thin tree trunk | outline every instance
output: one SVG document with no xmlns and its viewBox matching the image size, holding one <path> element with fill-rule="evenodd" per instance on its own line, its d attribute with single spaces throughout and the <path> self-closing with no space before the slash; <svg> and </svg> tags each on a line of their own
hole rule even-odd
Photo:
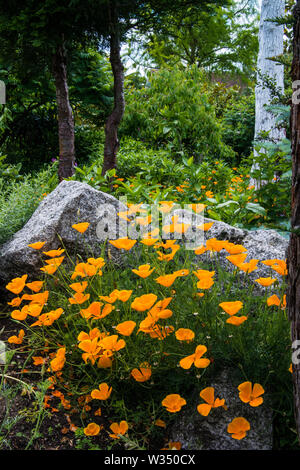
<svg viewBox="0 0 300 470">
<path fill-rule="evenodd" d="M 269 88 L 264 85 L 263 78 L 266 76 L 274 82 L 277 88 L 283 92 L 284 88 L 284 66 L 275 62 L 270 59 L 283 53 L 283 41 L 284 27 L 268 20 L 284 16 L 285 10 L 285 0 L 262 0 L 259 33 L 259 50 L 257 66 L 257 83 L 255 91 L 256 104 L 255 123 L 255 140 L 259 139 L 261 131 L 269 131 L 268 137 L 274 142 L 278 142 L 285 137 L 285 131 L 277 128 L 276 117 L 270 112 L 266 110 L 266 105 L 270 105 L 272 98 Z M 251 169 L 251 173 L 259 169 L 259 163 L 254 163 Z M 258 188 L 260 182 L 252 178 L 249 183 L 254 185 Z M 255 149 L 254 156 L 257 156 Z"/>
<path fill-rule="evenodd" d="M 55 80 L 56 92 L 58 123 L 59 147 L 59 165 L 58 172 L 59 180 L 61 181 L 65 178 L 71 177 L 74 173 L 75 157 L 75 151 L 74 122 L 72 110 L 69 100 L 69 94 L 67 81 L 67 77 L 66 54 L 62 40 L 62 44 L 58 46 L 53 58 L 53 75 Z"/>
<path fill-rule="evenodd" d="M 288 286 L 287 305 L 289 318 L 291 322 L 291 332 L 292 342 L 300 340 L 300 105 L 292 102 L 291 113 L 292 154 L 292 201 L 291 234 L 288 252 Z M 300 79 L 300 0 L 298 0 L 294 10 L 294 30 L 293 51 L 292 78 L 293 82 Z M 293 363 L 294 409 L 297 432 L 300 440 L 300 364 Z"/>
<path fill-rule="evenodd" d="M 119 147 L 118 132 L 118 128 L 123 116 L 125 107 L 124 90 L 124 68 L 121 60 L 120 51 L 120 45 L 119 22 L 117 4 L 114 0 L 111 0 L 109 4 L 110 28 L 110 61 L 114 78 L 114 107 L 112 112 L 106 121 L 105 130 L 104 163 L 103 161 L 102 175 L 103 175 L 110 169 L 116 168 L 116 158 Z"/>
</svg>

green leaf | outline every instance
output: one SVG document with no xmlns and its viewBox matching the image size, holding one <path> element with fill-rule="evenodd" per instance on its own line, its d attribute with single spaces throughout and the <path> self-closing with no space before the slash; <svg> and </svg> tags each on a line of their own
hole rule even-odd
<svg viewBox="0 0 300 470">
<path fill-rule="evenodd" d="M 254 203 L 247 203 L 245 207 L 249 210 L 255 213 L 263 216 L 266 215 L 266 211 L 263 207 L 258 204 Z"/>
</svg>

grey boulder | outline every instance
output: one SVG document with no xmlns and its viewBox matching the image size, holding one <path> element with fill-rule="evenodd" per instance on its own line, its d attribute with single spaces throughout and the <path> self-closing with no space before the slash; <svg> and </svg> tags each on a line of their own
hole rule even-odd
<svg viewBox="0 0 300 470">
<path fill-rule="evenodd" d="M 10 240 L 0 247 L 0 285 L 2 289 L 8 281 L 27 272 L 31 278 L 37 275 L 42 264 L 41 259 L 41 252 L 64 246 L 71 255 L 75 253 L 81 255 L 85 261 L 88 256 L 100 257 L 106 229 L 108 238 L 118 238 L 119 232 L 119 222 L 116 213 L 128 209 L 116 199 L 108 194 L 96 190 L 87 184 L 75 181 L 62 181 L 41 203 L 30 219 L 21 230 L 16 233 Z M 72 225 L 80 222 L 89 222 L 89 227 L 83 235 L 71 227 Z M 43 249 L 38 251 L 27 246 L 38 241 L 46 241 Z M 118 250 L 110 245 L 112 257 L 118 257 Z M 108 227 L 114 232 L 109 234 Z"/>
</svg>

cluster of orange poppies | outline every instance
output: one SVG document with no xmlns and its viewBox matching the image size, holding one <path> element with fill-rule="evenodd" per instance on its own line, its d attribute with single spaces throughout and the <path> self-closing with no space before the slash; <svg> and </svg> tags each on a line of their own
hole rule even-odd
<svg viewBox="0 0 300 470">
<path fill-rule="evenodd" d="M 72 292 L 68 300 L 70 310 L 77 307 L 76 318 L 85 323 L 87 331 L 79 330 L 77 347 L 85 364 L 95 365 L 101 369 L 111 369 L 115 361 L 127 348 L 126 341 L 118 336 L 130 337 L 137 326 L 136 334 L 142 333 L 161 342 L 175 331 L 175 337 L 181 344 L 190 343 L 195 340 L 195 332 L 188 328 L 181 328 L 159 323 L 172 317 L 173 312 L 169 307 L 174 294 L 160 298 L 152 292 L 131 298 L 134 290 L 114 289 L 107 295 L 97 295 L 98 300 L 90 301 L 95 295 L 94 289 L 90 289 L 90 280 L 101 279 L 106 262 L 100 257 L 77 263 L 70 277 L 73 282 L 66 285 Z M 14 308 L 11 315 L 17 321 L 29 320 L 31 316 L 35 321 L 29 326 L 49 327 L 61 318 L 65 318 L 64 309 L 60 308 L 42 313 L 49 297 L 49 290 L 41 291 L 46 281 L 27 282 L 28 274 L 14 279 L 5 287 L 17 296 L 8 303 Z M 163 274 L 154 279 L 156 284 L 169 289 L 178 278 L 189 276 L 191 270 L 184 268 L 166 274 L 165 269 L 169 261 L 173 260 L 180 247 L 175 240 L 160 241 L 150 236 L 142 238 L 141 243 L 147 246 L 153 246 L 158 260 L 164 262 Z M 243 246 L 213 238 L 206 240 L 206 245 L 197 248 L 195 252 L 198 256 L 207 251 L 218 252 L 224 249 L 229 253 L 228 260 L 238 268 L 247 273 L 257 269 L 258 260 L 251 260 L 246 264 L 247 250 Z M 178 366 L 185 370 L 194 368 L 205 369 L 210 365 L 211 359 L 204 357 L 207 352 L 207 346 L 198 343 L 193 353 L 183 357 L 179 361 Z M 113 312 L 118 312 L 122 304 L 126 306 L 127 312 L 146 312 L 146 316 L 139 321 L 139 325 L 131 318 L 113 325 L 114 335 L 104 326 L 103 320 Z M 261 396 L 264 392 L 262 385 L 245 382 L 238 387 L 240 400 L 253 406 L 259 406 L 263 401 Z M 198 405 L 198 412 L 206 417 L 213 408 L 226 407 L 224 399 L 215 398 L 213 387 L 207 387 L 200 392 L 200 397 L 206 402 Z M 218 304 L 229 317 L 225 322 L 238 327 L 249 317 L 236 315 L 243 307 L 243 301 L 225 301 Z M 53 276 L 64 260 L 64 248 L 42 252 L 48 257 L 41 271 L 47 275 Z M 66 365 L 67 347 L 63 344 L 58 344 L 55 352 L 51 353 L 48 371 L 58 375 Z M 197 288 L 204 291 L 210 289 L 214 283 L 215 271 L 197 269 L 191 273 L 197 278 Z M 129 369 L 131 377 L 137 382 L 145 382 L 151 379 L 153 366 L 145 360 L 137 367 Z M 250 424 L 242 417 L 237 417 L 228 426 L 228 432 L 236 439 L 242 439 L 250 428 Z M 162 404 L 169 413 L 179 412 L 187 401 L 178 394 L 170 394 L 163 399 Z M 104 381 L 89 394 L 93 400 L 108 400 L 113 389 Z M 159 269 L 147 264 L 143 264 L 132 270 L 135 276 L 146 279 Z M 116 439 L 127 432 L 128 424 L 125 420 L 110 426 L 110 437 Z M 262 262 L 281 275 L 287 274 L 285 261 L 275 259 Z M 138 241 L 125 238 L 109 241 L 116 248 L 129 251 Z M 267 305 L 285 308 L 286 302 L 285 296 L 281 299 L 274 294 L 268 298 Z M 88 436 L 96 436 L 103 428 L 92 421 L 83 431 Z M 7 340 L 12 344 L 22 344 L 25 334 L 22 328 L 17 335 L 12 336 Z M 71 226 L 82 235 L 89 227 L 89 223 L 83 222 Z M 277 280 L 273 278 L 260 278 L 255 281 L 264 286 L 270 286 Z M 44 364 L 49 359 L 41 357 L 33 357 L 34 365 Z M 41 250 L 46 242 L 38 242 L 28 245 L 32 249 Z M 169 231 L 178 229 L 178 219 L 173 218 Z M 168 211 L 171 205 L 166 202 L 160 206 L 162 211 Z M 209 230 L 213 223 L 209 223 L 198 228 Z M 138 207 L 129 207 L 128 215 L 134 212 Z M 24 300 L 29 300 L 28 304 L 18 309 Z M 26 287 L 31 293 L 20 294 Z M 204 293 L 198 291 L 197 296 L 203 297 Z M 92 326 L 95 321 L 100 328 Z M 163 420 L 157 426 L 163 426 Z M 192 209 L 198 211 L 196 207 Z"/>
</svg>

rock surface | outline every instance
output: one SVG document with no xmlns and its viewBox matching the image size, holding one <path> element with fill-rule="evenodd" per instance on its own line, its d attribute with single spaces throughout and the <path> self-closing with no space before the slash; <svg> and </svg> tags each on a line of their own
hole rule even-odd
<svg viewBox="0 0 300 470">
<path fill-rule="evenodd" d="M 195 391 L 193 404 L 190 408 L 181 412 L 170 433 L 170 441 L 181 442 L 183 450 L 271 450 L 273 430 L 272 425 L 272 412 L 265 402 L 257 408 L 252 407 L 248 404 L 242 402 L 239 398 L 238 386 L 241 382 L 238 380 L 234 380 L 231 371 L 223 371 L 215 380 L 211 385 L 215 388 L 215 398 L 224 398 L 228 409 L 218 408 L 212 409 L 207 417 L 201 416 L 197 410 L 197 405 L 205 402 L 199 396 L 199 391 Z M 250 424 L 250 429 L 244 439 L 240 440 L 234 440 L 227 431 L 228 424 L 236 417 L 244 417 Z"/>
<path fill-rule="evenodd" d="M 274 230 L 257 230 L 251 231 L 231 226 L 226 223 L 207 218 L 202 219 L 200 217 L 196 223 L 213 223 L 212 227 L 204 233 L 204 241 L 211 238 L 215 238 L 218 240 L 226 240 L 233 243 L 243 245 L 247 250 L 247 257 L 245 262 L 249 262 L 250 259 L 258 259 L 261 261 L 269 259 L 286 259 L 289 241 L 283 237 Z M 251 279 L 256 279 L 260 277 L 271 277 L 276 278 L 281 282 L 282 278 L 278 273 L 262 263 L 258 263 L 258 268 L 249 275 Z M 225 258 L 229 254 L 223 250 L 216 254 L 219 264 L 228 270 L 233 270 L 234 266 Z M 189 220 L 190 212 L 183 210 L 174 211 L 179 216 L 178 223 Z M 210 251 L 201 255 L 197 256 L 197 262 L 205 262 L 211 265 Z M 257 284 L 257 290 L 265 289 Z M 239 274 L 244 277 L 244 271 Z M 275 282 L 274 288 L 277 288 Z"/>
<path fill-rule="evenodd" d="M 74 181 L 63 181 L 41 203 L 30 219 L 21 230 L 16 233 L 10 240 L 0 247 L 0 285 L 2 289 L 9 280 L 25 273 L 33 276 L 38 273 L 41 265 L 40 252 L 27 246 L 38 241 L 46 241 L 42 251 L 46 251 L 60 247 L 64 245 L 70 254 L 77 252 L 85 259 L 89 256 L 100 256 L 103 242 L 99 237 L 99 228 L 107 223 L 112 228 L 116 227 L 116 236 L 110 238 L 118 238 L 118 217 L 113 216 L 119 212 L 127 209 L 124 205 L 120 204 L 118 200 L 108 194 L 96 190 L 87 184 Z M 73 229 L 72 225 L 80 222 L 89 222 L 90 224 L 84 236 Z M 112 256 L 118 256 L 118 250 L 111 247 Z"/>
</svg>

